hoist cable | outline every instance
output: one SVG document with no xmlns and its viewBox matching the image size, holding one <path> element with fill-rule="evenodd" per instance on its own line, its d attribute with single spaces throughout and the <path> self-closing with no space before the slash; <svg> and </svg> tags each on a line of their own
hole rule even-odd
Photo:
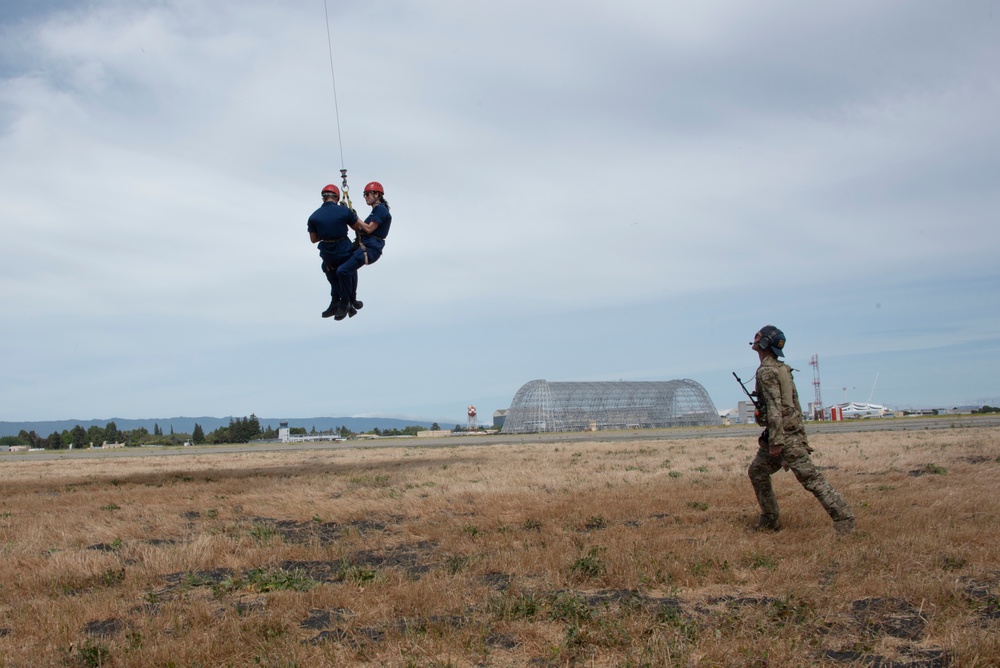
<svg viewBox="0 0 1000 668">
<path fill-rule="evenodd" d="M 324 0 L 324 5 L 328 43 L 328 47 L 331 77 L 333 88 L 338 140 L 338 144 L 340 151 L 342 172 L 344 167 L 343 145 L 341 135 L 339 115 L 339 107 L 337 97 L 335 72 L 332 48 L 332 41 L 327 0 Z"/>
</svg>

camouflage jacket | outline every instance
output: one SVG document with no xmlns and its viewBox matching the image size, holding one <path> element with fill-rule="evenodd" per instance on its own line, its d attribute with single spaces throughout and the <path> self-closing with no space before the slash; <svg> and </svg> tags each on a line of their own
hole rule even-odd
<svg viewBox="0 0 1000 668">
<path fill-rule="evenodd" d="M 771 355 L 763 359 L 756 373 L 756 394 L 762 415 L 761 419 L 768 432 L 768 441 L 771 445 L 782 446 L 794 441 L 801 441 L 805 439 L 805 430 L 802 418 L 802 413 L 797 392 L 790 367 Z"/>
</svg>

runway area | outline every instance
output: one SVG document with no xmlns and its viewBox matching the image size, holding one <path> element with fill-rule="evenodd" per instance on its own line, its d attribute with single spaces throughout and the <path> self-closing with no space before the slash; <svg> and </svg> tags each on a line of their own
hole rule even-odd
<svg viewBox="0 0 1000 668">
<path fill-rule="evenodd" d="M 757 425 L 730 425 L 707 427 L 684 427 L 586 432 L 567 432 L 532 434 L 498 434 L 462 435 L 426 438 L 406 437 L 360 438 L 339 442 L 313 442 L 291 443 L 263 442 L 240 444 L 205 445 L 188 447 L 174 446 L 132 447 L 128 448 L 42 451 L 11 453 L 0 453 L 0 462 L 129 457 L 158 457 L 167 456 L 369 448 L 484 446 L 518 443 L 539 443 L 653 441 L 710 438 L 741 438 L 755 441 L 761 430 Z M 807 429 L 808 434 L 890 431 L 903 431 L 981 428 L 994 428 L 1000 426 L 1000 414 L 958 415 L 871 419 L 855 419 L 837 422 L 808 422 Z"/>
</svg>

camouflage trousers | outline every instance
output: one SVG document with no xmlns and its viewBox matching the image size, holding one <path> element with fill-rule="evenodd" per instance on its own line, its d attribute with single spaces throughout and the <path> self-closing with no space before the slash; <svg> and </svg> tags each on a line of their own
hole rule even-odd
<svg viewBox="0 0 1000 668">
<path fill-rule="evenodd" d="M 791 470 L 803 487 L 813 494 L 834 521 L 850 520 L 854 518 L 852 510 L 842 497 L 816 468 L 810 457 L 811 450 L 804 437 L 799 441 L 791 441 L 783 447 L 781 460 L 775 459 L 770 456 L 766 429 L 758 439 L 759 449 L 748 469 L 748 474 L 761 509 L 761 522 L 777 524 L 779 517 L 779 509 L 772 485 L 771 476 L 784 466 Z"/>
</svg>

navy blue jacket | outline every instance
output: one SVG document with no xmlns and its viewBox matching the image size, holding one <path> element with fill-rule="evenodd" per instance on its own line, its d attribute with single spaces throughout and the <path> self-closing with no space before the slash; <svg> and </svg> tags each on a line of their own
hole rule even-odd
<svg viewBox="0 0 1000 668">
<path fill-rule="evenodd" d="M 377 229 L 373 232 L 372 236 L 385 240 L 389 231 L 392 217 L 387 206 L 381 203 L 374 207 L 369 215 L 365 220 L 366 223 L 374 222 L 378 223 Z"/>
<path fill-rule="evenodd" d="M 334 202 L 326 202 L 309 217 L 307 228 L 310 233 L 315 233 L 321 241 L 348 238 L 349 226 L 357 220 L 357 214 L 347 207 Z"/>
</svg>

